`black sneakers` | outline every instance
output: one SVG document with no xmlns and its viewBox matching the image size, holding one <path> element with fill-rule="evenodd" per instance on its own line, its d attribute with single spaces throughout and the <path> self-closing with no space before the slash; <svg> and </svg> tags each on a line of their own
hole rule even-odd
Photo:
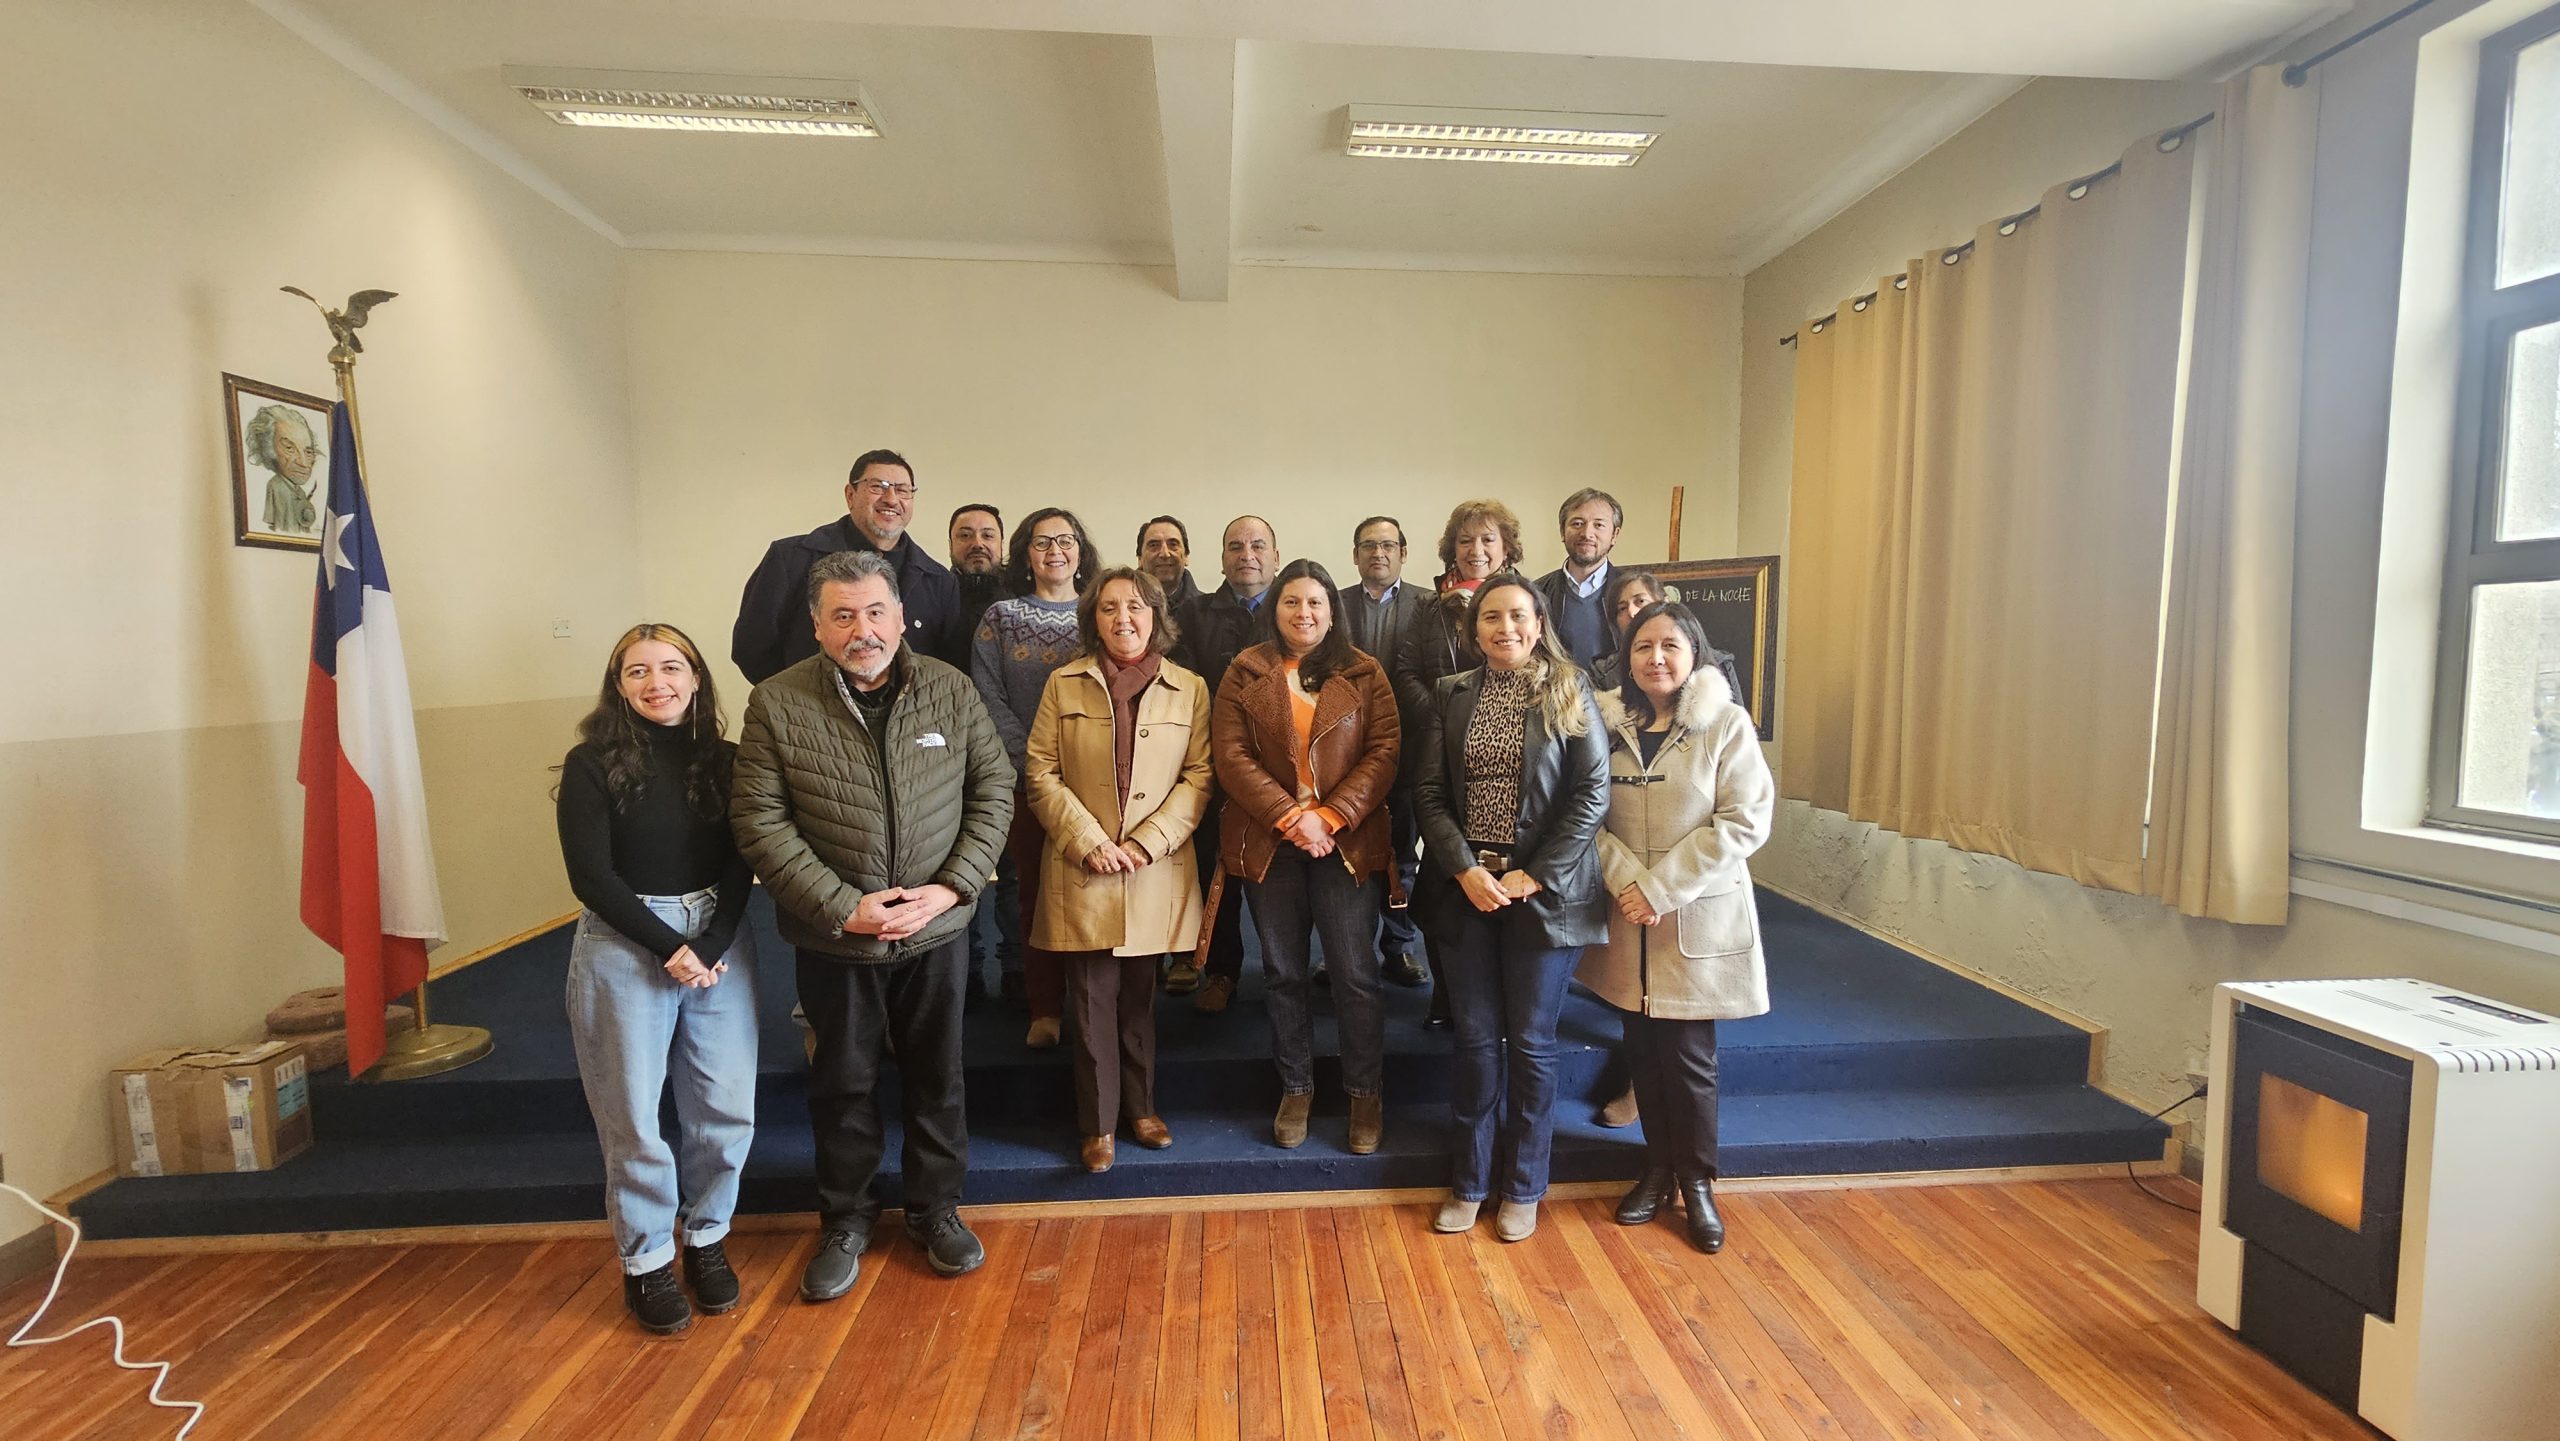
<svg viewBox="0 0 2560 1441">
<path fill-rule="evenodd" d="M 652 1271 L 636 1275 L 626 1274 L 624 1280 L 626 1306 L 639 1324 L 651 1333 L 664 1336 L 681 1333 L 689 1327 L 693 1318 L 692 1308 L 678 1283 L 674 1263 L 669 1263 Z"/>
<path fill-rule="evenodd" d="M 739 1280 L 727 1259 L 721 1241 L 714 1241 L 701 1247 L 688 1246 L 682 1247 L 682 1264 L 685 1280 L 692 1290 L 696 1302 L 703 1313 L 714 1315 L 726 1313 L 738 1304 L 741 1291 Z"/>
<path fill-rule="evenodd" d="M 908 1235 L 926 1252 L 929 1263 L 937 1274 L 945 1278 L 956 1277 L 973 1271 L 983 1264 L 985 1257 L 983 1246 L 954 1210 L 946 1210 L 919 1221 L 910 1220 L 907 1224 Z"/>
<path fill-rule="evenodd" d="M 800 1299 L 809 1302 L 824 1302 L 839 1298 L 851 1289 L 859 1275 L 862 1254 L 870 1242 L 868 1225 L 860 1229 L 829 1227 L 823 1230 L 817 1250 L 805 1269 L 799 1288 Z"/>
</svg>

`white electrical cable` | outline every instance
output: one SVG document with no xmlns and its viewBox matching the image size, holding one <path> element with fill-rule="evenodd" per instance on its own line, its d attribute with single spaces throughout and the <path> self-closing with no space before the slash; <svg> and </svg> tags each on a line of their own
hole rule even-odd
<svg viewBox="0 0 2560 1441">
<path fill-rule="evenodd" d="M 53 1221 L 70 1228 L 71 1236 L 43 1300 L 25 1322 L 5 1342 L 6 1348 L 13 1349 L 56 1343 L 98 1326 L 108 1327 L 113 1335 L 112 1359 L 117 1367 L 128 1370 L 157 1372 L 147 1400 L 155 1407 L 191 1412 L 176 1435 L 183 1441 L 204 1414 L 206 1407 L 200 1402 L 162 1398 L 161 1390 L 172 1368 L 166 1361 L 134 1362 L 124 1355 L 125 1333 L 121 1319 L 112 1315 L 95 1318 L 56 1335 L 36 1337 L 29 1336 L 57 1297 L 81 1238 L 81 1228 L 72 1218 L 55 1212 L 18 1187 L 0 1181 L 0 1190 L 16 1196 Z"/>
</svg>

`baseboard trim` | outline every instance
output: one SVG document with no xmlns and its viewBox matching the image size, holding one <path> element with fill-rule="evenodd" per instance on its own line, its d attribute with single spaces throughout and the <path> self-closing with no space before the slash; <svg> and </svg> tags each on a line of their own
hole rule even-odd
<svg viewBox="0 0 2560 1441">
<path fill-rule="evenodd" d="M 1938 955 L 1904 938 L 1878 929 L 1857 917 L 1780 885 L 1755 878 L 1752 884 L 1923 960 L 2090 1035 L 2088 1084 L 2098 1088 L 2103 1074 L 2109 1028 L 1991 976 Z"/>
<path fill-rule="evenodd" d="M 611 1242 L 609 1223 L 598 1220 L 84 1241 L 81 1252 L 102 1257 L 200 1254 L 414 1245 L 533 1243 L 586 1239 Z M 969 1219 L 987 1221 L 1064 1219 L 1215 1212 L 1358 1208 L 1434 1204 L 1447 1196 L 1445 1187 L 1132 1198 L 1113 1200 L 1010 1203 L 963 1207 Z M 1817 1176 L 1745 1178 L 1717 1182 L 1719 1193 L 1736 1194 L 2114 1179 L 2126 1176 L 2127 1162 Z M 817 1224 L 814 1212 L 738 1216 L 732 1229 L 743 1235 L 808 1230 Z M 1550 1200 L 1614 1199 L 1626 1190 L 1626 1181 L 1556 1183 L 1547 1194 Z M 2177 1175 L 2175 1157 L 2166 1154 L 2160 1159 L 2129 1163 L 2133 1175 Z M 883 1226 L 899 1213 L 884 1212 Z"/>
</svg>

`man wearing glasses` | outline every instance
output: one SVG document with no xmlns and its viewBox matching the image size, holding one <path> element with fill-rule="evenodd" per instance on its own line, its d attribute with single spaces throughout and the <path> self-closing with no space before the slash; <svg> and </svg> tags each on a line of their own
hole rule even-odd
<svg viewBox="0 0 2560 1441">
<path fill-rule="evenodd" d="M 896 573 L 907 621 L 905 641 L 915 650 L 967 670 L 970 634 L 962 624 L 961 592 L 954 574 L 907 535 L 918 488 L 909 461 L 894 451 L 876 448 L 861 455 L 852 465 L 844 494 L 847 515 L 805 534 L 774 540 L 746 584 L 733 634 L 732 658 L 750 682 L 759 683 L 819 651 L 806 613 L 807 577 L 818 558 L 840 551 L 875 552 L 886 558 Z"/>
</svg>

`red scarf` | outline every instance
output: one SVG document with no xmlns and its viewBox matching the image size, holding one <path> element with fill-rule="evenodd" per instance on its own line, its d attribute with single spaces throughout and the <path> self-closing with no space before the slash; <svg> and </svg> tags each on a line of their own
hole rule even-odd
<svg viewBox="0 0 2560 1441">
<path fill-rule="evenodd" d="M 1137 698 L 1159 676 L 1162 656 L 1151 652 L 1124 668 L 1106 653 L 1099 656 L 1099 666 L 1111 699 L 1114 722 L 1114 756 L 1118 799 L 1124 814 L 1127 805 L 1134 762 Z"/>
</svg>

